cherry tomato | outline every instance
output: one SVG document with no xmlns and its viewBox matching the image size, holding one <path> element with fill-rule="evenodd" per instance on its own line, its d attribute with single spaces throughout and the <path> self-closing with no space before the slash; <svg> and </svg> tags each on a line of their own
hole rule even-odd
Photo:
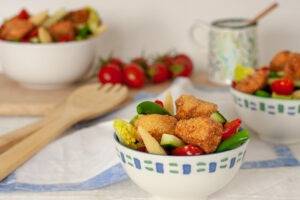
<svg viewBox="0 0 300 200">
<path fill-rule="evenodd" d="M 134 63 L 132 63 L 125 66 L 123 72 L 124 70 L 124 77 L 125 83 L 129 86 L 133 88 L 140 88 L 144 86 L 146 78 L 144 72 L 140 66 Z"/>
<path fill-rule="evenodd" d="M 171 72 L 172 72 L 174 77 L 181 76 L 188 77 L 192 74 L 193 68 L 194 66 L 192 61 L 191 58 L 184 54 L 177 54 L 173 59 L 172 64 L 170 67 Z"/>
<path fill-rule="evenodd" d="M 172 151 L 172 155 L 181 156 L 187 156 L 200 155 L 204 154 L 204 152 L 200 147 L 193 145 L 189 144 L 191 145 L 182 146 L 184 147 L 178 147 L 176 148 Z"/>
<path fill-rule="evenodd" d="M 163 102 L 159 100 L 155 100 L 155 103 L 159 105 L 163 108 L 164 107 Z"/>
<path fill-rule="evenodd" d="M 281 80 L 276 80 L 272 83 L 271 88 L 273 93 L 274 91 L 276 94 L 283 95 L 289 95 L 293 93 L 294 89 L 294 84 L 292 80 L 288 79 L 279 79 Z"/>
<path fill-rule="evenodd" d="M 236 119 L 232 121 L 227 123 L 224 125 L 224 129 L 222 135 L 222 140 L 225 140 L 229 138 L 234 135 L 237 131 L 241 124 L 241 120 L 240 119 Z"/>
<path fill-rule="evenodd" d="M 101 83 L 113 83 L 111 84 L 123 83 L 123 74 L 121 69 L 118 65 L 114 64 L 107 64 L 106 66 L 101 68 L 98 75 L 98 78 Z"/>
<path fill-rule="evenodd" d="M 30 16 L 26 9 L 22 9 L 18 15 L 17 17 L 20 19 L 29 19 Z"/>
</svg>

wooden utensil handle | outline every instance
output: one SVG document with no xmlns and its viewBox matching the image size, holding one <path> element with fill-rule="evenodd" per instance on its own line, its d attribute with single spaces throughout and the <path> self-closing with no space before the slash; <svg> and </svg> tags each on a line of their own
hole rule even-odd
<svg viewBox="0 0 300 200">
<path fill-rule="evenodd" d="M 45 119 L 44 119 L 33 123 L 21 128 L 5 134 L 5 135 L 0 136 L 0 154 L 4 152 L 11 147 L 25 138 L 42 127 L 45 123 Z"/>
<path fill-rule="evenodd" d="M 0 181 L 1 181 L 17 168 L 22 165 L 22 164 L 33 156 L 49 143 L 52 141 L 78 121 L 63 114 L 60 118 L 55 120 L 51 122 L 46 126 L 33 133 L 29 136 L 12 147 L 4 153 L 0 155 Z"/>
<path fill-rule="evenodd" d="M 57 107 L 56 109 L 51 112 L 45 117 L 43 119 L 33 123 L 25 126 L 16 130 L 12 131 L 0 136 L 0 154 L 4 152 L 14 145 L 21 141 L 22 140 L 27 137 L 31 134 L 49 123 L 54 119 L 60 114 L 60 107 Z"/>
</svg>

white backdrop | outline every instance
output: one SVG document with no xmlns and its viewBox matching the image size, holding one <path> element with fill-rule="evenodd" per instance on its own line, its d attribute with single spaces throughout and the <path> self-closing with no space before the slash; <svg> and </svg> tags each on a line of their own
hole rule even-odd
<svg viewBox="0 0 300 200">
<path fill-rule="evenodd" d="M 269 4 L 272 0 L 163 0 L 0 0 L 0 18 L 6 17 L 17 12 L 21 7 L 25 7 L 34 12 L 49 8 L 53 10 L 60 7 L 78 7 L 86 5 L 93 5 L 98 9 L 105 23 L 108 27 L 108 31 L 103 36 L 99 49 L 99 54 L 106 55 L 113 50 L 115 55 L 127 58 L 141 54 L 142 51 L 152 55 L 157 53 L 175 49 L 188 53 L 192 56 L 198 67 L 205 67 L 206 53 L 206 48 L 201 48 L 192 43 L 188 33 L 190 27 L 196 19 L 201 19 L 208 22 L 218 18 L 229 17 L 247 17 L 252 16 L 259 10 Z M 269 61 L 273 54 L 281 49 L 300 50 L 300 0 L 279 0 L 280 6 L 277 10 L 263 20 L 260 24 L 258 33 L 259 39 L 259 59 L 261 64 Z"/>
</svg>

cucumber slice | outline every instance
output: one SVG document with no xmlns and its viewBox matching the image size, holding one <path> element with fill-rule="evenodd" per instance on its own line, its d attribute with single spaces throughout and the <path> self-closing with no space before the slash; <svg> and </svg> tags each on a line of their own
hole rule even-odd
<svg viewBox="0 0 300 200">
<path fill-rule="evenodd" d="M 178 147 L 183 146 L 185 145 L 183 141 L 177 137 L 173 135 L 169 134 L 163 134 L 161 140 L 160 145 L 166 148 L 174 148 Z"/>
<path fill-rule="evenodd" d="M 278 78 L 279 77 L 278 73 L 274 71 L 270 71 L 269 74 L 269 76 L 267 77 L 272 78 Z"/>
<path fill-rule="evenodd" d="M 272 98 L 277 99 L 287 100 L 291 100 L 292 99 L 292 95 L 280 95 L 273 92 L 272 94 Z"/>
<path fill-rule="evenodd" d="M 280 79 L 282 78 L 269 78 L 267 82 L 268 82 L 269 86 L 270 85 L 275 81 Z"/>
<path fill-rule="evenodd" d="M 294 82 L 295 87 L 300 88 L 300 80 L 297 80 L 295 81 Z"/>
<path fill-rule="evenodd" d="M 292 95 L 293 99 L 300 99 L 300 90 L 295 90 L 297 91 L 294 91 Z"/>
<path fill-rule="evenodd" d="M 224 124 L 227 122 L 226 118 L 219 112 L 218 111 L 213 113 L 212 113 L 210 117 L 212 117 L 210 118 L 217 122 Z"/>
<path fill-rule="evenodd" d="M 277 74 L 279 77 L 283 77 L 285 74 L 285 72 L 283 71 L 278 71 Z"/>
</svg>

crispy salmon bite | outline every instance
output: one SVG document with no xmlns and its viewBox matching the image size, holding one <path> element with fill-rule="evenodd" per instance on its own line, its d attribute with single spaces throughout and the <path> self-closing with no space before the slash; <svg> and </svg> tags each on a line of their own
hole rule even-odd
<svg viewBox="0 0 300 200">
<path fill-rule="evenodd" d="M 249 76 L 245 79 L 236 83 L 234 87 L 236 89 L 242 92 L 246 93 L 251 94 L 265 87 L 267 83 L 269 73 L 268 71 L 264 69 L 259 69 L 261 70 L 257 70 L 254 74 Z"/>
<path fill-rule="evenodd" d="M 208 117 L 213 113 L 217 111 L 218 109 L 217 105 L 212 103 L 208 102 L 198 99 L 191 95 L 182 95 L 175 101 L 177 111 L 176 116 L 178 120 L 191 118 L 203 116 L 201 117 Z"/>
<path fill-rule="evenodd" d="M 185 143 L 199 146 L 200 147 L 206 152 L 204 153 L 211 153 L 215 151 L 220 143 L 222 138 L 223 127 L 222 124 L 215 121 L 207 117 L 196 117 L 198 118 L 193 118 L 185 120 L 180 120 L 177 124 L 175 130 L 175 135 L 183 140 Z"/>
<path fill-rule="evenodd" d="M 175 128 L 177 121 L 177 119 L 176 118 L 172 116 L 155 114 L 151 114 L 149 115 L 145 115 L 141 116 L 135 121 L 134 125 L 137 127 L 141 126 L 141 127 L 145 129 L 158 141 L 160 141 L 163 134 L 169 134 L 173 135 L 175 132 Z"/>
<path fill-rule="evenodd" d="M 273 71 L 280 71 L 284 70 L 284 69 L 290 58 L 291 54 L 291 52 L 289 51 L 282 51 L 278 53 L 273 57 L 271 62 L 270 63 L 270 70 Z"/>
</svg>

